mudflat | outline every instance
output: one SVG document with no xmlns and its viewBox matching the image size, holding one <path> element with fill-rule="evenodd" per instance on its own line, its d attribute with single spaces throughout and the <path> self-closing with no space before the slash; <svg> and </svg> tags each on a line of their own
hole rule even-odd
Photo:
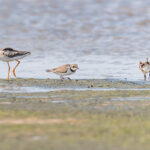
<svg viewBox="0 0 150 150">
<path fill-rule="evenodd" d="M 26 150 L 40 149 L 49 150 L 66 150 L 87 149 L 103 150 L 107 149 L 116 150 L 116 149 L 123 150 L 127 149 L 129 150 L 138 149 L 136 150 L 145 149 L 149 149 L 150 143 L 149 144 L 150 136 L 149 132 L 150 128 L 150 86 L 149 82 L 135 82 L 116 80 L 103 80 L 99 79 L 91 80 L 74 80 L 70 81 L 66 80 L 62 81 L 53 79 L 17 79 L 8 81 L 4 80 L 0 80 L 0 134 L 1 132 L 0 141 L 0 149 L 10 150 L 13 146 L 15 149 Z"/>
</svg>

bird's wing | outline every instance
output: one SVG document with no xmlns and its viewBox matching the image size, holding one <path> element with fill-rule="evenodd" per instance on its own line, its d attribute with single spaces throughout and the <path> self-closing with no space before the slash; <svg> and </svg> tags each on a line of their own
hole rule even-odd
<svg viewBox="0 0 150 150">
<path fill-rule="evenodd" d="M 66 73 L 68 69 L 69 64 L 67 64 L 62 66 L 61 66 L 57 68 L 51 69 L 52 72 L 59 73 Z"/>
<path fill-rule="evenodd" d="M 12 58 L 13 57 L 21 56 L 27 54 L 29 52 L 23 51 L 11 50 L 13 51 L 5 50 L 7 51 L 3 51 L 3 54 L 8 57 Z"/>
</svg>

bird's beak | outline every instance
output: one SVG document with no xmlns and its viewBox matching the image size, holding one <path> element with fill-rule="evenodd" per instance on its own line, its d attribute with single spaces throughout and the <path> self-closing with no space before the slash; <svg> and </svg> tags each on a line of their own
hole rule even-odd
<svg viewBox="0 0 150 150">
<path fill-rule="evenodd" d="M 79 69 L 78 67 L 77 69 Z"/>
</svg>

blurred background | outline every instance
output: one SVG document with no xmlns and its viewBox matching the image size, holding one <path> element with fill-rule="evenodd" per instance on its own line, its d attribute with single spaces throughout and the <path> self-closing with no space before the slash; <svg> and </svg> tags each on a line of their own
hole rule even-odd
<svg viewBox="0 0 150 150">
<path fill-rule="evenodd" d="M 150 0 L 0 0 L 0 48 L 11 47 L 18 50 L 22 50 L 31 51 L 31 55 L 21 60 L 21 64 L 16 70 L 16 75 L 23 79 L 5 80 L 0 80 L 0 150 L 81 150 L 149 150 L 150 144 L 150 82 L 143 82 L 143 75 L 139 69 L 139 61 L 145 61 L 147 57 L 150 57 Z M 97 80 L 74 80 L 70 82 L 69 80 L 47 80 L 47 78 L 60 79 L 56 74 L 44 72 L 47 69 L 55 67 L 68 63 L 77 63 L 80 69 L 74 75 L 70 76 L 73 79 L 99 79 Z M 6 79 L 8 66 L 6 62 L 0 62 L 0 78 Z M 11 62 L 11 69 L 17 62 Z M 127 79 L 127 82 L 122 81 Z"/>
<path fill-rule="evenodd" d="M 138 67 L 139 61 L 145 61 L 150 55 L 150 10 L 150 0 L 133 0 L 135 1 L 127 0 L 4 0 L 0 0 L 0 48 L 11 47 L 20 50 L 25 50 L 30 51 L 32 55 L 22 60 L 23 62 L 17 70 L 18 77 L 27 78 L 58 78 L 57 75 L 51 73 L 49 74 L 45 72 L 46 69 L 56 67 L 68 63 L 78 63 L 80 70 L 72 76 L 72 78 L 90 79 L 91 78 L 112 78 L 134 80 L 142 80 L 143 76 Z M 0 66 L 1 70 L 0 74 L 0 78 L 6 78 L 7 72 L 7 64 L 0 61 Z M 12 66 L 16 64 L 15 62 L 11 62 Z"/>
</svg>

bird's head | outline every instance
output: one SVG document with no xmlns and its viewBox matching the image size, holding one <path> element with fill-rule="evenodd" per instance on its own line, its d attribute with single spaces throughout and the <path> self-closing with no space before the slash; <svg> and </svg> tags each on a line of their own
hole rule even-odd
<svg viewBox="0 0 150 150">
<path fill-rule="evenodd" d="M 71 64 L 70 66 L 71 70 L 76 71 L 78 69 L 79 69 L 77 64 Z"/>
</svg>

